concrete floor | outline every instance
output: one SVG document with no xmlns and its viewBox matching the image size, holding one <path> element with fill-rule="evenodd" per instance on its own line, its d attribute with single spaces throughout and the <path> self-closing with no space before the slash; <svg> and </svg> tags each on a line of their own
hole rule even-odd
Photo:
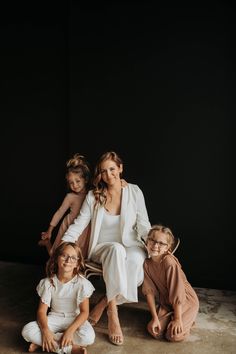
<svg viewBox="0 0 236 354">
<path fill-rule="evenodd" d="M 195 288 L 198 294 L 200 301 L 200 309 L 195 326 L 192 330 L 190 337 L 185 342 L 179 343 L 170 343 L 153 339 L 146 333 L 145 326 L 149 318 L 149 314 L 145 302 L 141 301 L 138 305 L 122 305 L 119 309 L 120 318 L 125 339 L 124 345 L 120 347 L 112 345 L 107 338 L 107 321 L 105 313 L 95 328 L 96 334 L 96 339 L 94 344 L 88 348 L 88 354 L 174 354 L 236 354 L 236 292 L 201 288 Z M 0 262 L 0 354 L 20 354 L 27 353 L 28 345 L 21 336 L 21 330 L 23 325 L 35 318 L 38 301 L 35 289 L 38 282 L 44 275 L 44 271 L 43 267 L 35 265 L 27 265 L 15 263 Z M 103 288 L 103 284 L 99 277 L 90 277 L 98 292 L 91 299 L 91 308 L 101 294 Z"/>
</svg>

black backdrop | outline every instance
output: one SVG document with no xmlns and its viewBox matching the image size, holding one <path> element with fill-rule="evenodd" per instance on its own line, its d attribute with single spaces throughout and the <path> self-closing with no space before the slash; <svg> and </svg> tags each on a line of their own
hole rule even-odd
<svg viewBox="0 0 236 354">
<path fill-rule="evenodd" d="M 2 209 L 0 260 L 40 264 L 44 264 L 47 258 L 46 251 L 36 245 L 42 231 L 46 229 L 53 213 L 60 204 L 66 192 L 64 169 L 66 159 L 76 152 L 84 153 L 93 165 L 104 151 L 113 149 L 119 153 L 124 161 L 124 176 L 127 181 L 138 184 L 144 193 L 151 223 L 162 222 L 170 226 L 175 234 L 181 238 L 181 244 L 176 254 L 193 286 L 227 289 L 235 289 L 235 278 L 232 274 L 235 267 L 235 251 L 233 171 L 235 92 L 235 55 L 234 51 L 235 9 L 231 1 L 197 2 L 160 5 L 155 1 L 122 1 L 93 2 L 67 1 L 54 4 L 52 2 L 8 5 L 2 10 L 1 31 L 2 54 L 1 59 L 2 101 L 1 108 L 1 145 Z"/>
</svg>

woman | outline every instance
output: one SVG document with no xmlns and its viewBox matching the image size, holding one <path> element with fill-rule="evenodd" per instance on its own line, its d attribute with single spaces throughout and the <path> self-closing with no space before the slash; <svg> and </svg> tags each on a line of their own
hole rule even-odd
<svg viewBox="0 0 236 354">
<path fill-rule="evenodd" d="M 123 164 L 121 159 L 115 152 L 111 151 L 106 153 L 101 156 L 95 168 L 94 181 L 94 190 L 88 192 L 79 215 L 63 236 L 62 241 L 69 241 L 76 242 L 84 229 L 91 222 L 91 230 L 88 254 L 88 258 L 95 262 L 102 264 L 104 281 L 106 286 L 106 298 L 104 298 L 96 305 L 91 314 L 91 322 L 96 325 L 107 305 L 108 325 L 109 340 L 114 344 L 119 345 L 123 344 L 123 334 L 120 325 L 117 308 L 117 305 L 127 302 L 138 302 L 138 296 L 137 287 L 142 284 L 144 275 L 143 272 L 143 263 L 146 256 L 144 247 L 141 238 L 145 238 L 151 226 L 150 224 L 143 194 L 140 188 L 136 185 L 128 183 L 123 187 L 121 177 L 123 170 Z"/>
</svg>

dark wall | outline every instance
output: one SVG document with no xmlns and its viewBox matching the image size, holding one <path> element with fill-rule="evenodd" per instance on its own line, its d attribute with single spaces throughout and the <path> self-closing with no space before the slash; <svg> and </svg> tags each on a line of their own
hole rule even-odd
<svg viewBox="0 0 236 354">
<path fill-rule="evenodd" d="M 1 114 L 1 170 L 3 197 L 2 210 L 2 246 L 0 252 L 1 259 L 5 260 L 31 262 L 39 262 L 46 259 L 42 251 L 37 245 L 40 233 L 46 227 L 53 209 L 57 207 L 65 190 L 64 173 L 64 162 L 68 154 L 69 147 L 68 120 L 68 53 L 67 27 L 66 23 L 67 15 L 63 7 L 51 8 L 42 2 L 39 7 L 33 2 L 27 4 L 21 2 L 12 7 L 10 3 L 1 9 L 1 75 L 2 91 Z"/>
<path fill-rule="evenodd" d="M 178 255 L 190 280 L 197 286 L 226 288 L 236 287 L 231 275 L 235 242 L 233 227 L 232 197 L 233 191 L 233 152 L 235 73 L 233 68 L 234 56 L 234 10 L 228 2 L 198 3 L 183 6 L 165 6 L 147 2 L 127 2 L 121 7 L 114 1 L 104 8 L 99 4 L 92 9 L 88 6 L 74 6 L 70 19 L 71 116 L 71 151 L 82 149 L 89 153 L 90 159 L 97 158 L 104 151 L 113 149 L 119 152 L 124 160 L 127 181 L 139 184 L 144 192 L 151 222 L 155 223 L 159 221 L 171 226 L 173 230 L 182 240 Z M 87 137 L 82 143 L 76 136 L 80 131 L 84 131 Z M 88 121 L 92 126 L 87 133 Z"/>
<path fill-rule="evenodd" d="M 150 1 L 130 2 L 98 2 L 94 4 L 71 1 L 69 4 L 46 11 L 32 9 L 34 16 L 12 18 L 9 12 L 4 29 L 4 75 L 5 95 L 4 110 L 5 132 L 2 129 L 4 181 L 3 246 L 0 251 L 0 259 L 44 263 L 47 258 L 46 251 L 36 246 L 41 231 L 45 230 L 53 213 L 59 205 L 65 193 L 64 165 L 67 158 L 74 152 L 80 152 L 86 155 L 93 165 L 103 151 L 115 149 L 124 160 L 124 176 L 128 181 L 139 185 L 144 193 L 151 223 L 162 222 L 170 226 L 175 234 L 181 238 L 181 244 L 176 254 L 180 260 L 190 281 L 194 286 L 227 289 L 236 289 L 235 282 L 231 275 L 234 264 L 233 196 L 234 106 L 235 87 L 234 56 L 234 22 L 235 10 L 231 2 L 192 3 L 187 6 L 162 6 Z"/>
</svg>

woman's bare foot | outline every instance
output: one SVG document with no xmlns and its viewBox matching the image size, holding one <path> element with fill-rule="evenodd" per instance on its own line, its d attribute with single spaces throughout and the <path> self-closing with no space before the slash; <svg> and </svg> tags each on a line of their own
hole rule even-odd
<svg viewBox="0 0 236 354">
<path fill-rule="evenodd" d="M 32 352 L 31 353 L 36 351 L 39 347 L 40 346 L 33 343 L 31 343 L 28 349 L 28 352 Z"/>
<path fill-rule="evenodd" d="M 72 347 L 71 354 L 87 354 L 87 349 L 84 347 L 79 346 L 77 345 L 73 345 Z"/>
<path fill-rule="evenodd" d="M 107 310 L 108 320 L 108 333 L 110 342 L 116 345 L 122 345 L 124 340 L 123 335 L 120 324 L 118 314 L 117 308 L 116 310 Z"/>
<path fill-rule="evenodd" d="M 105 297 L 103 297 L 95 306 L 91 311 L 89 315 L 88 321 L 89 321 L 92 326 L 95 326 L 100 319 L 107 305 L 107 298 Z"/>
</svg>

